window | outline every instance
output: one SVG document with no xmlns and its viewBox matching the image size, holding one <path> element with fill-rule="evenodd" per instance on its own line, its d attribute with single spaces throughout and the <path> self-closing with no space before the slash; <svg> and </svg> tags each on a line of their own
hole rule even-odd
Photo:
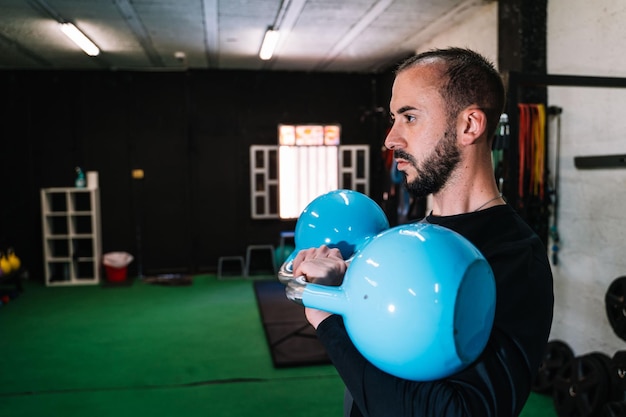
<svg viewBox="0 0 626 417">
<path fill-rule="evenodd" d="M 338 176 L 338 146 L 279 146 L 279 217 L 285 219 L 297 218 L 309 202 L 318 196 L 339 187 Z"/>
<path fill-rule="evenodd" d="M 250 149 L 250 173 L 251 195 L 251 210 L 252 218 L 262 219 L 263 218 L 276 218 L 278 211 L 278 169 L 277 156 L 278 150 L 276 145 L 267 146 L 253 145 Z"/>
<path fill-rule="evenodd" d="M 298 217 L 309 202 L 319 195 L 335 189 L 350 189 L 369 194 L 369 145 L 340 145 L 340 125 L 279 125 L 279 145 L 252 145 L 250 149 L 251 215 L 254 219 L 273 218 L 293 219 Z"/>
</svg>

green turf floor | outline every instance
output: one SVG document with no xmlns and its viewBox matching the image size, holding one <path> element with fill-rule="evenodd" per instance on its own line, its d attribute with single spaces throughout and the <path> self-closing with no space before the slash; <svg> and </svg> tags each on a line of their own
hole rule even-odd
<svg viewBox="0 0 626 417">
<path fill-rule="evenodd" d="M 0 415 L 15 417 L 64 416 L 112 416 L 121 417 L 143 415 L 154 417 L 177 416 L 193 417 L 260 416 L 294 417 L 321 416 L 341 416 L 343 386 L 332 365 L 323 365 L 277 369 L 273 367 L 256 304 L 251 281 L 237 278 L 218 280 L 212 274 L 194 277 L 192 286 L 160 286 L 134 280 L 133 285 L 109 288 L 97 286 L 63 287 L 48 287 L 30 281 L 21 297 L 0 308 Z M 533 394 L 523 413 L 524 417 L 555 417 L 551 399 Z"/>
</svg>

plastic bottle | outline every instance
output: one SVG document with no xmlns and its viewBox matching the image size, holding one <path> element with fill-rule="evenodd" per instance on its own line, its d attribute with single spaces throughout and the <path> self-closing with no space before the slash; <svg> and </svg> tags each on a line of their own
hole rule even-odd
<svg viewBox="0 0 626 417">
<path fill-rule="evenodd" d="M 80 167 L 76 167 L 76 172 L 77 174 L 75 182 L 75 186 L 78 188 L 82 188 L 86 187 L 86 182 L 85 175 L 81 168 Z"/>
</svg>

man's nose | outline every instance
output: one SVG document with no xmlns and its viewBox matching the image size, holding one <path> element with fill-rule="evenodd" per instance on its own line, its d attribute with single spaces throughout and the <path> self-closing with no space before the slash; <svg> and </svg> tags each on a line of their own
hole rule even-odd
<svg viewBox="0 0 626 417">
<path fill-rule="evenodd" d="M 384 144 L 386 148 L 392 150 L 396 149 L 400 147 L 402 142 L 401 137 L 398 132 L 396 128 L 392 126 L 387 135 L 385 139 Z"/>
</svg>

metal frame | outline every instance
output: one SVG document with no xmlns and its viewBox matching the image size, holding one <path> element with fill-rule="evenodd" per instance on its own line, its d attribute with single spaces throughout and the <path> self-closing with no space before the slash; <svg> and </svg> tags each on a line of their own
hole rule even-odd
<svg viewBox="0 0 626 417">
<path fill-rule="evenodd" d="M 279 184 L 278 177 L 278 166 L 273 166 L 272 163 L 278 164 L 278 145 L 250 145 L 250 196 L 251 218 L 256 219 L 272 219 L 279 218 L 278 209 Z M 338 188 L 352 189 L 369 195 L 370 185 L 370 145 L 340 145 L 338 152 L 339 163 Z M 276 191 L 276 201 L 272 201 L 272 188 Z M 261 163 L 257 166 L 257 155 Z M 277 207 L 276 211 L 272 211 L 272 207 Z M 274 158 L 270 157 L 273 151 Z"/>
</svg>

